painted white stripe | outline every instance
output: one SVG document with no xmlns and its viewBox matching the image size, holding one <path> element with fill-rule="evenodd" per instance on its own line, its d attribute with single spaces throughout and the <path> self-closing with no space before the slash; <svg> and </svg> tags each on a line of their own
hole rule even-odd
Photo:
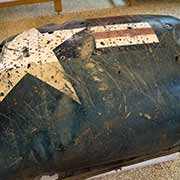
<svg viewBox="0 0 180 180">
<path fill-rule="evenodd" d="M 58 178 L 58 174 L 54 174 L 56 175 L 50 176 L 46 175 L 48 176 L 44 176 L 39 180 L 58 180 L 59 176 Z"/>
<path fill-rule="evenodd" d="M 157 36 L 155 35 L 157 34 L 150 34 L 148 35 L 129 36 L 123 37 L 110 38 L 102 39 L 98 39 L 94 40 L 96 41 L 96 47 L 97 49 L 102 48 L 112 47 L 121 46 L 126 46 L 133 45 L 144 44 L 159 43 L 159 40 Z"/>
<path fill-rule="evenodd" d="M 98 177 L 105 177 L 103 176 L 114 174 L 118 172 L 122 172 L 138 168 L 142 168 L 148 166 L 157 164 L 165 162 L 174 160 L 179 157 L 180 157 L 180 152 L 178 152 L 173 154 L 165 156 L 164 156 L 157 158 L 146 161 L 132 165 L 128 166 L 125 166 L 120 169 L 111 171 L 103 174 L 92 177 L 87 179 L 88 180 L 92 180 Z"/>
<path fill-rule="evenodd" d="M 137 29 L 148 28 L 152 28 L 152 27 L 149 23 L 145 22 L 141 23 L 137 23 L 121 24 L 110 25 L 102 26 L 95 26 L 90 28 L 91 31 L 93 32 L 97 32 L 112 31 L 125 30 L 129 28 Z"/>
</svg>

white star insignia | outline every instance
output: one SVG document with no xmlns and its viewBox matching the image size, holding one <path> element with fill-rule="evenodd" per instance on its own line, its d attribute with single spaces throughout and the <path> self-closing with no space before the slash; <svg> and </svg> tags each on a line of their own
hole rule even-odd
<svg viewBox="0 0 180 180">
<path fill-rule="evenodd" d="M 50 85 L 60 91 L 63 92 L 74 99 L 75 101 L 79 102 L 79 100 L 74 89 L 69 81 L 65 80 L 64 71 L 53 51 L 54 48 L 61 44 L 65 41 L 70 38 L 75 34 L 85 29 L 86 28 L 76 28 L 78 29 L 63 30 L 59 30 L 54 32 L 50 34 L 46 33 L 42 34 L 36 29 L 32 29 L 24 32 L 15 37 L 11 42 L 6 43 L 3 49 L 2 55 L 2 59 L 0 63 L 0 101 L 2 101 L 18 82 L 28 73 L 36 77 Z"/>
</svg>

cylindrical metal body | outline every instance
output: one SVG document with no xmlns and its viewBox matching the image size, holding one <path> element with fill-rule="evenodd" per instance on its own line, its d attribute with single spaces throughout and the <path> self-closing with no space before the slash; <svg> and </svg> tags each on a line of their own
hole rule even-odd
<svg viewBox="0 0 180 180">
<path fill-rule="evenodd" d="M 173 17 L 144 15 L 146 16 L 131 16 L 86 20 L 68 23 L 63 25 L 49 25 L 39 28 L 37 34 L 40 33 L 41 41 L 33 34 L 33 40 L 27 38 L 32 35 L 20 34 L 2 45 L 1 74 L 0 79 L 1 83 L 0 122 L 0 180 L 30 178 L 49 172 L 58 172 L 60 177 L 75 177 L 79 179 L 127 165 L 174 152 L 179 151 L 180 147 L 180 21 Z M 55 45 L 47 49 L 55 38 L 61 38 L 61 43 L 55 40 Z M 61 78 L 59 77 L 57 64 L 61 65 Z M 36 45 L 36 40 L 38 48 L 33 50 L 28 43 Z M 63 87 L 59 87 L 61 83 L 64 83 Z M 22 45 L 20 50 L 18 42 Z M 16 59 L 18 53 L 22 54 Z M 33 55 L 38 51 L 38 56 Z M 32 62 L 26 64 L 26 60 Z M 29 42 L 24 44 L 24 40 Z"/>
</svg>

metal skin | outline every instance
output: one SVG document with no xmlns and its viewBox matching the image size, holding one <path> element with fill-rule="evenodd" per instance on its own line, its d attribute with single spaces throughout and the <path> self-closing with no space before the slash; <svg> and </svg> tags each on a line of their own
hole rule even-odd
<svg viewBox="0 0 180 180">
<path fill-rule="evenodd" d="M 75 37 L 66 41 L 62 44 L 56 47 L 54 51 L 65 71 L 66 78 L 71 82 L 79 98 L 79 102 L 74 101 L 72 98 L 57 90 L 35 77 L 29 74 L 25 75 L 23 79 L 18 83 L 0 104 L 0 180 L 29 180 L 41 175 L 53 173 L 59 173 L 59 178 L 80 180 L 100 173 L 109 171 L 117 168 L 175 152 L 180 151 L 180 29 L 180 20 L 176 18 L 168 16 L 161 16 L 143 15 L 137 16 L 111 17 L 107 18 L 77 21 L 60 25 L 48 25 L 37 29 L 42 33 L 55 31 L 61 29 L 69 29 L 82 27 L 86 27 L 86 30 L 75 35 Z M 136 22 L 148 22 L 153 28 L 158 37 L 160 42 L 156 44 L 147 44 L 105 48 L 96 50 L 92 36 L 87 29 L 92 26 L 99 25 L 130 23 Z"/>
</svg>

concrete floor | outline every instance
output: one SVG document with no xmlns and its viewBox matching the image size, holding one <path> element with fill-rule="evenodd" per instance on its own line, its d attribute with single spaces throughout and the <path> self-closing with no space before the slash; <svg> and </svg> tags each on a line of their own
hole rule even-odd
<svg viewBox="0 0 180 180">
<path fill-rule="evenodd" d="M 89 18 L 109 16 L 114 16 L 131 14 L 164 14 L 173 15 L 180 18 L 180 1 L 178 0 L 137 0 L 137 3 L 132 7 L 126 7 L 126 6 L 115 8 L 113 6 L 109 0 L 63 0 L 63 12 L 58 16 L 54 11 L 52 2 L 48 3 L 30 5 L 26 6 L 22 6 L 11 8 L 6 8 L 0 9 L 0 41 L 12 35 L 30 28 L 40 26 L 44 24 L 51 23 L 61 23 L 75 19 Z M 116 173 L 114 174 L 96 178 L 95 180 L 180 180 L 180 158 L 177 158 L 177 160 L 165 163 L 158 165 L 142 168 L 121 173 Z"/>
</svg>

